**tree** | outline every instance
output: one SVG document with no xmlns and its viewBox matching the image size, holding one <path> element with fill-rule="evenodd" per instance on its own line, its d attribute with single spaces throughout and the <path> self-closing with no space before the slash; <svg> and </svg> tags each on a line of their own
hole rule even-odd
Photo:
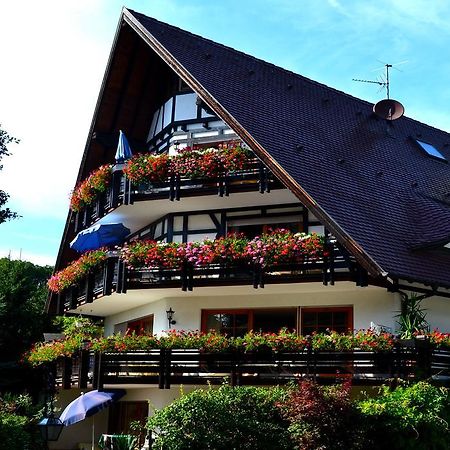
<svg viewBox="0 0 450 450">
<path fill-rule="evenodd" d="M 8 220 L 14 219 L 18 217 L 17 213 L 13 212 L 8 208 L 3 208 L 7 201 L 9 196 L 6 192 L 0 189 L 0 224 Z M 7 146 L 12 143 L 19 143 L 19 140 L 9 135 L 6 131 L 2 129 L 0 123 L 0 162 L 4 156 L 9 156 L 10 154 Z M 0 170 L 4 167 L 0 163 Z"/>
<path fill-rule="evenodd" d="M 34 342 L 42 340 L 42 335 L 47 319 L 44 310 L 47 293 L 46 281 L 52 272 L 51 266 L 42 267 L 29 262 L 0 258 L 0 392 L 11 391 L 19 393 L 25 391 L 35 394 L 41 389 L 42 376 L 29 367 L 21 363 L 22 356 L 31 347 Z"/>
</svg>

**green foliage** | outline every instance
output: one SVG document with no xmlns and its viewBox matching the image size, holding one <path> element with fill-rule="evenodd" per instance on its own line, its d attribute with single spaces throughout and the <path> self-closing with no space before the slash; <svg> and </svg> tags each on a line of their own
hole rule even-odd
<svg viewBox="0 0 450 450">
<path fill-rule="evenodd" d="M 408 297 L 402 299 L 402 310 L 398 316 L 398 323 L 400 327 L 400 334 L 403 339 L 409 339 L 418 333 L 425 333 L 429 332 L 430 328 L 426 318 L 426 310 L 422 307 L 421 303 L 424 298 L 419 296 L 416 294 L 412 294 Z"/>
<path fill-rule="evenodd" d="M 6 131 L 2 129 L 0 123 L 0 163 L 3 156 L 9 156 L 10 154 L 8 149 L 8 145 L 12 143 L 19 143 L 19 140 L 9 135 Z M 8 220 L 13 219 L 19 217 L 16 213 L 12 211 L 8 208 L 2 208 L 4 204 L 8 201 L 9 195 L 1 189 L 0 192 L 0 224 Z M 4 167 L 0 164 L 0 170 Z"/>
<path fill-rule="evenodd" d="M 367 433 L 373 449 L 395 448 L 399 450 L 425 450 L 432 449 L 437 450 L 449 448 L 450 431 L 449 427 L 450 415 L 450 394 L 448 389 L 436 387 L 424 382 L 420 382 L 409 386 L 400 386 L 393 390 L 386 387 L 381 388 L 380 395 L 373 398 L 358 401 L 357 406 L 360 412 L 365 419 Z"/>
<path fill-rule="evenodd" d="M 41 338 L 45 321 L 44 309 L 47 296 L 46 282 L 52 270 L 50 266 L 42 267 L 25 261 L 11 260 L 7 258 L 0 258 L 0 324 L 0 347 L 2 360 L 17 360 L 28 347 L 35 341 Z"/>
<path fill-rule="evenodd" d="M 36 419 L 40 414 L 39 409 L 32 405 L 31 398 L 27 395 L 13 396 L 9 394 L 5 394 L 0 400 L 0 448 L 11 450 L 45 450 L 45 444 L 41 439 L 39 431 L 36 425 Z"/>
<path fill-rule="evenodd" d="M 80 335 L 87 338 L 93 338 L 102 336 L 103 332 L 103 326 L 98 325 L 89 318 L 80 316 L 57 316 L 52 323 L 58 327 L 59 327 L 66 337 L 74 337 Z"/>
<path fill-rule="evenodd" d="M 287 431 L 287 426 L 282 419 L 275 404 L 284 398 L 286 391 L 280 388 L 269 389 L 254 387 L 246 387 L 234 388 L 224 385 L 217 389 L 197 390 L 181 397 L 165 408 L 156 412 L 148 421 L 147 427 L 157 435 L 153 448 L 166 450 L 205 449 L 225 450 L 238 449 L 266 450 L 291 448 Z"/>
<path fill-rule="evenodd" d="M 278 403 L 283 418 L 287 420 L 289 424 L 288 430 L 292 440 L 293 448 L 301 450 L 336 450 L 359 449 L 364 447 L 364 436 L 361 428 L 357 426 L 359 421 L 358 413 L 350 401 L 350 385 L 339 385 L 328 387 L 320 386 L 310 381 L 301 381 L 298 386 L 289 390 L 289 395 L 283 401 Z"/>
<path fill-rule="evenodd" d="M 111 440 L 114 450 L 133 450 L 137 449 L 137 437 L 132 435 L 123 434 L 112 435 Z M 103 438 L 101 438 L 98 444 L 101 449 L 111 448 L 109 446 L 104 444 Z"/>
<path fill-rule="evenodd" d="M 161 450 L 202 449 L 257 449 L 344 450 L 368 449 L 375 450 L 389 449 L 402 450 L 443 450 L 449 448 L 450 434 L 450 389 L 436 387 L 424 382 L 392 388 L 383 387 L 377 397 L 350 400 L 350 386 L 323 387 L 305 380 L 298 385 L 283 389 L 279 388 L 235 387 L 223 386 L 217 389 L 197 390 L 183 396 L 148 419 L 147 427 L 156 437 L 153 448 Z"/>
<path fill-rule="evenodd" d="M 92 342 L 101 337 L 103 333 L 103 327 L 94 323 L 91 319 L 79 316 L 59 316 L 54 319 L 53 323 L 65 334 L 65 338 L 48 342 L 38 342 L 32 346 L 30 350 L 24 354 L 24 359 L 33 366 L 37 366 L 43 363 L 51 362 L 62 356 L 70 356 L 84 348 L 91 348 L 96 351 L 96 348 L 92 346 Z"/>
</svg>

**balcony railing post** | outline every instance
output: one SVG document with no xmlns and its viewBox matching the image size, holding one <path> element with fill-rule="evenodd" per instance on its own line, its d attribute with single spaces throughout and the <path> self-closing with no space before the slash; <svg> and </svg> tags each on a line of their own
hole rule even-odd
<svg viewBox="0 0 450 450">
<path fill-rule="evenodd" d="M 127 274 L 127 270 L 124 262 L 119 258 L 116 262 L 117 272 L 117 281 L 116 292 L 119 293 L 126 293 L 127 291 L 127 279 L 126 281 Z"/>
<path fill-rule="evenodd" d="M 171 370 L 172 366 L 171 355 L 172 352 L 170 348 L 165 350 L 164 365 L 164 389 L 170 389 L 171 385 Z"/>
<path fill-rule="evenodd" d="M 69 389 L 71 388 L 72 370 L 72 358 L 70 357 L 64 357 L 62 363 L 62 388 L 65 389 Z"/>
<path fill-rule="evenodd" d="M 259 182 L 258 180 L 259 187 L 259 191 L 260 193 L 264 193 L 266 189 L 265 178 L 265 168 L 263 164 L 261 162 L 259 165 Z"/>
<path fill-rule="evenodd" d="M 169 199 L 170 201 L 174 201 L 175 197 L 175 175 L 171 175 L 169 181 Z"/>
<path fill-rule="evenodd" d="M 81 214 L 78 210 L 74 215 L 74 232 L 77 233 L 81 228 L 81 218 L 80 216 Z"/>
<path fill-rule="evenodd" d="M 95 277 L 94 273 L 89 272 L 86 278 L 86 294 L 85 292 L 86 298 L 86 303 L 92 303 L 93 301 L 93 294 L 95 281 Z"/>
<path fill-rule="evenodd" d="M 106 262 L 103 267 L 104 272 L 103 281 L 103 295 L 106 296 L 111 295 L 113 288 L 114 270 L 116 262 L 115 258 L 110 257 Z"/>
<path fill-rule="evenodd" d="M 134 201 L 133 194 L 133 184 L 131 180 L 130 180 L 125 176 L 125 181 L 126 191 L 125 189 L 126 195 L 126 204 L 131 205 L 133 205 Z"/>
<path fill-rule="evenodd" d="M 312 340 L 312 339 L 309 335 L 307 339 L 306 356 L 306 376 L 309 380 L 311 376 L 311 363 L 313 355 Z"/>
<path fill-rule="evenodd" d="M 159 389 L 164 389 L 165 385 L 164 384 L 165 364 L 165 349 L 160 349 L 159 352 L 159 368 L 158 381 L 158 385 Z"/>
<path fill-rule="evenodd" d="M 256 264 L 254 264 L 253 273 L 253 288 L 256 289 L 258 288 L 258 276 L 259 266 Z"/>
<path fill-rule="evenodd" d="M 102 361 L 102 356 L 101 352 L 95 352 L 94 357 L 93 375 L 93 379 L 92 384 L 94 389 L 102 390 L 103 388 L 103 371 L 104 369 Z"/>
<path fill-rule="evenodd" d="M 90 352 L 87 350 L 82 350 L 80 351 L 79 360 L 79 368 L 78 383 L 78 388 L 83 389 L 87 388 L 88 380 L 89 365 L 90 357 Z"/>
<path fill-rule="evenodd" d="M 175 180 L 175 200 L 179 201 L 180 199 L 181 186 L 180 185 L 180 176 L 178 175 L 176 175 Z"/>
<path fill-rule="evenodd" d="M 187 265 L 183 263 L 181 269 L 181 285 L 182 291 L 187 291 L 188 289 L 188 272 Z"/>
<path fill-rule="evenodd" d="M 240 357 L 239 350 L 235 350 L 231 352 L 230 359 L 231 366 L 230 381 L 230 385 L 233 387 L 237 386 L 239 382 L 238 377 L 238 366 Z"/>
<path fill-rule="evenodd" d="M 193 285 L 194 269 L 192 265 L 189 265 L 187 269 L 187 287 L 188 291 L 192 291 L 193 289 Z"/>
<path fill-rule="evenodd" d="M 58 315 L 62 315 L 64 312 L 64 296 L 61 292 L 57 294 L 56 313 Z"/>
<path fill-rule="evenodd" d="M 74 309 L 78 307 L 78 286 L 74 286 L 70 288 L 69 289 L 71 297 L 70 300 L 70 305 L 69 309 Z M 66 296 L 68 293 L 67 291 Z"/>
<path fill-rule="evenodd" d="M 416 338 L 415 343 L 416 362 L 417 366 L 416 369 L 415 374 L 418 379 L 426 379 L 431 376 L 431 372 L 432 346 L 427 338 L 420 339 Z"/>
<path fill-rule="evenodd" d="M 225 188 L 224 187 L 224 178 L 223 174 L 220 174 L 218 177 L 218 195 L 221 197 L 225 196 L 224 195 Z"/>
<path fill-rule="evenodd" d="M 122 171 L 117 170 L 112 173 L 111 187 L 109 192 L 110 200 L 109 198 L 110 208 L 114 209 L 119 205 L 120 193 L 120 188 L 122 176 Z M 124 187 L 123 199 L 123 203 L 125 203 L 126 191 Z"/>
</svg>

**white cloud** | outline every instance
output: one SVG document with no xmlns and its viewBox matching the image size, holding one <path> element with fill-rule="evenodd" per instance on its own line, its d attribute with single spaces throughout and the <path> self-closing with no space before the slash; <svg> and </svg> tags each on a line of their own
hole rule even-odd
<svg viewBox="0 0 450 450">
<path fill-rule="evenodd" d="M 61 2 L 47 0 L 38 2 L 7 2 L 2 5 L 2 26 L 0 30 L 0 42 L 12 45 L 2 45 L 2 59 L 3 67 L 0 73 L 0 121 L 2 127 L 22 140 L 19 145 L 12 148 L 14 155 L 5 159 L 2 174 L 2 188 L 8 192 L 20 211 L 39 212 L 44 215 L 64 217 L 67 210 L 69 190 L 73 187 L 95 104 L 110 45 L 94 37 L 82 27 L 102 3 L 101 1 L 83 0 Z"/>
</svg>

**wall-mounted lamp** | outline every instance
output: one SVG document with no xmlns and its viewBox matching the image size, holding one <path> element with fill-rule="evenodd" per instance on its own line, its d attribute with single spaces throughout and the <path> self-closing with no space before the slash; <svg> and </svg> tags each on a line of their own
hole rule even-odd
<svg viewBox="0 0 450 450">
<path fill-rule="evenodd" d="M 175 313 L 175 310 L 174 312 L 170 306 L 170 309 L 166 311 L 168 322 L 168 326 L 170 330 L 171 326 L 176 324 L 176 321 L 172 319 Z"/>
</svg>

